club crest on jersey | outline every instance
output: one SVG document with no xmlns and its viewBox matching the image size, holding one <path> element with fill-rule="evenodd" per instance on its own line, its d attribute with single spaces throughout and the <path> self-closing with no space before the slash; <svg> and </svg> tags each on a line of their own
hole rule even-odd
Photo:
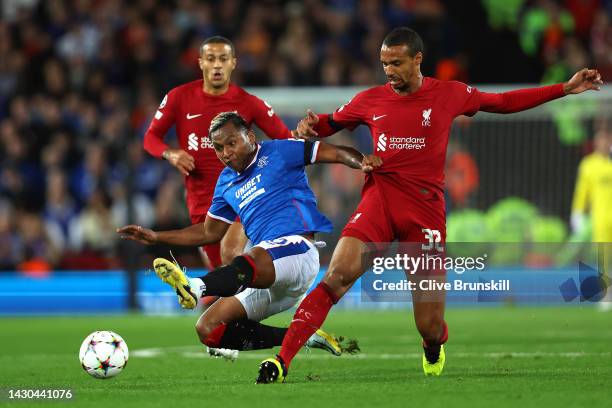
<svg viewBox="0 0 612 408">
<path fill-rule="evenodd" d="M 268 157 L 269 156 L 263 156 L 259 158 L 257 166 L 259 168 L 261 168 L 268 165 L 269 164 Z"/>
<path fill-rule="evenodd" d="M 423 118 L 422 125 L 423 127 L 427 127 L 431 126 L 431 118 L 432 108 L 428 108 L 430 109 L 423 110 L 422 114 Z"/>
</svg>

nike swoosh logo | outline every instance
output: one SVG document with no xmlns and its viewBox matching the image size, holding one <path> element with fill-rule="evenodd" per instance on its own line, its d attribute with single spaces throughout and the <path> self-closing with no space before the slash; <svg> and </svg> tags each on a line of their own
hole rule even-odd
<svg viewBox="0 0 612 408">
<path fill-rule="evenodd" d="M 191 119 L 196 118 L 200 116 L 202 116 L 202 114 L 196 114 L 192 115 L 188 113 L 186 116 L 186 117 L 188 120 Z"/>
<path fill-rule="evenodd" d="M 379 116 L 373 115 L 373 121 L 375 121 L 383 117 L 387 116 L 386 113 L 385 115 L 381 115 Z"/>
</svg>

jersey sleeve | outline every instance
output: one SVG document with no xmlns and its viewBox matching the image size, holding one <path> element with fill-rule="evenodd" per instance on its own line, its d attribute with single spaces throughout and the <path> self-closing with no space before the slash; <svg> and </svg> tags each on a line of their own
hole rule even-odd
<svg viewBox="0 0 612 408">
<path fill-rule="evenodd" d="M 144 149 L 154 157 L 161 158 L 163 152 L 168 149 L 168 145 L 164 142 L 164 138 L 169 129 L 174 125 L 176 116 L 175 114 L 177 94 L 173 90 L 164 96 L 144 136 Z"/>
<path fill-rule="evenodd" d="M 266 135 L 269 139 L 288 139 L 292 136 L 290 131 L 280 118 L 274 111 L 272 107 L 266 102 L 251 94 L 251 106 L 253 110 L 253 116 L 254 122 Z"/>
<path fill-rule="evenodd" d="M 329 118 L 330 125 L 336 128 L 343 127 L 352 130 L 364 122 L 367 115 L 367 108 L 368 108 L 363 91 L 354 97 L 348 102 L 337 109 Z"/>
<path fill-rule="evenodd" d="M 286 165 L 290 167 L 303 167 L 315 163 L 320 141 L 309 141 L 294 139 L 290 139 L 277 142 L 277 149 L 283 158 Z"/>
<path fill-rule="evenodd" d="M 207 215 L 214 219 L 222 221 L 231 224 L 237 218 L 237 214 L 235 212 L 223 196 L 223 189 L 224 184 L 219 183 L 219 180 L 215 188 L 214 194 L 211 205 L 208 211 Z"/>
<path fill-rule="evenodd" d="M 487 93 L 481 92 L 480 110 L 488 112 L 499 113 L 513 113 L 527 110 L 552 100 L 566 96 L 562 84 L 555 84 L 541 87 L 522 89 L 500 93 Z"/>
<path fill-rule="evenodd" d="M 458 81 L 449 81 L 449 86 L 447 94 L 447 105 L 453 116 L 459 116 L 461 115 L 472 116 L 479 111 L 481 102 L 481 94 L 478 89 Z"/>
</svg>

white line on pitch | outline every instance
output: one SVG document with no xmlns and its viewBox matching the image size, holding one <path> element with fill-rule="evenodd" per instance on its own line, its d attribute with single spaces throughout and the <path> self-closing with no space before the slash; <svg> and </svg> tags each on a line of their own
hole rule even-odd
<svg viewBox="0 0 612 408">
<path fill-rule="evenodd" d="M 482 353 L 466 352 L 450 352 L 449 355 L 456 358 L 491 358 L 495 359 L 506 358 L 568 358 L 591 357 L 608 357 L 612 356 L 612 352 L 589 353 L 585 352 L 486 352 Z M 206 358 L 210 357 L 203 348 L 190 346 L 185 346 L 181 347 L 161 348 L 153 348 L 136 350 L 130 353 L 133 357 L 150 358 L 155 357 L 172 352 L 178 353 L 184 357 L 189 358 Z M 348 358 L 377 360 L 398 360 L 420 358 L 422 353 L 379 353 L 375 354 L 367 353 L 360 353 L 353 355 L 349 355 Z M 319 351 L 302 353 L 298 357 L 310 359 L 333 359 L 337 357 L 327 354 L 322 354 Z M 240 354 L 240 359 L 261 359 L 269 357 L 269 353 L 253 352 L 244 352 Z M 189 351 L 199 349 L 201 351 Z"/>
</svg>

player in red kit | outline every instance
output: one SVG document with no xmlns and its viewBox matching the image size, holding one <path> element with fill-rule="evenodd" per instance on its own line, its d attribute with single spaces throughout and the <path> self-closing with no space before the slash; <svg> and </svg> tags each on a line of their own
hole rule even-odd
<svg viewBox="0 0 612 408">
<path fill-rule="evenodd" d="M 144 149 L 155 157 L 165 159 L 183 174 L 187 195 L 187 205 L 192 224 L 203 223 L 210 206 L 218 177 L 224 166 L 216 157 L 213 145 L 208 136 L 208 131 L 211 121 L 217 114 L 227 111 L 236 111 L 250 126 L 253 122 L 271 139 L 291 138 L 291 133 L 281 120 L 267 103 L 230 82 L 231 75 L 236 66 L 237 61 L 234 47 L 231 41 L 221 36 L 207 38 L 201 45 L 198 62 L 204 78 L 174 88 L 164 97 L 144 137 Z M 228 262 L 243 251 L 246 240 L 240 223 L 234 223 L 220 244 L 208 245 L 203 247 L 213 268 L 221 265 L 224 260 Z M 180 148 L 174 150 L 164 143 L 164 135 L 175 124 L 177 137 Z"/>
<path fill-rule="evenodd" d="M 382 159 L 383 166 L 366 176 L 360 203 L 343 231 L 324 279 L 301 303 L 295 314 L 278 355 L 261 363 L 257 383 L 283 381 L 293 358 L 311 334 L 321 326 L 331 308 L 371 265 L 372 244 L 393 242 L 411 243 L 428 248 L 442 248 L 446 235 L 444 195 L 444 164 L 449 134 L 453 118 L 462 115 L 472 116 L 479 111 L 506 113 L 522 111 L 563 96 L 598 89 L 602 82 L 597 70 L 582 69 L 566 83 L 496 94 L 480 92 L 475 88 L 456 81 L 441 81 L 421 75 L 420 66 L 423 59 L 423 42 L 415 31 L 403 27 L 392 30 L 383 41 L 380 58 L 389 83 L 365 90 L 332 114 L 315 115 L 311 112 L 297 125 L 300 137 L 326 137 L 343 128 L 352 129 L 361 124 L 368 125 L 373 139 L 374 153 Z M 435 293 L 417 290 L 413 293 L 413 311 L 417 328 L 423 340 L 423 368 L 426 375 L 441 375 L 445 360 L 443 344 L 448 340 L 448 329 L 444 320 L 445 291 Z M 445 280 L 443 270 L 436 279 Z"/>
</svg>

